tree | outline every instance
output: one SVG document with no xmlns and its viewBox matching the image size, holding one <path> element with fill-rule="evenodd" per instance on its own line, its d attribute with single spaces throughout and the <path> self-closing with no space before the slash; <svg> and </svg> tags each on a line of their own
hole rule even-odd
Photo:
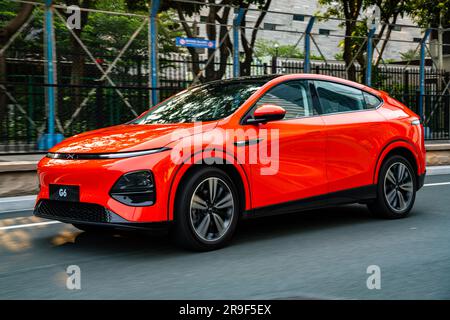
<svg viewBox="0 0 450 320">
<path fill-rule="evenodd" d="M 348 69 L 348 79 L 356 81 L 356 69 L 354 64 L 355 52 L 357 49 L 356 39 L 354 37 L 358 27 L 361 27 L 361 22 L 357 22 L 363 7 L 363 0 L 318 0 L 319 4 L 328 8 L 324 15 L 325 18 L 334 17 L 344 18 L 345 20 L 342 24 L 345 29 L 344 33 L 345 37 L 343 44 L 343 58 Z"/>
<path fill-rule="evenodd" d="M 444 29 L 450 28 L 450 0 L 417 0 L 411 2 L 407 8 L 408 12 L 421 27 L 426 28 L 434 28 L 431 33 L 431 39 L 439 39 L 439 34 L 437 28 L 441 27 Z M 450 38 L 450 31 L 442 31 L 443 42 L 446 44 Z M 448 53 L 448 47 L 441 47 L 440 49 L 442 54 Z"/>
<path fill-rule="evenodd" d="M 373 41 L 373 48 L 377 47 L 381 41 L 381 46 L 374 64 L 377 67 L 382 60 L 383 54 L 390 39 L 390 37 L 398 18 L 408 12 L 408 8 L 413 0 L 340 0 L 336 1 L 332 0 L 319 0 L 319 3 L 327 7 L 324 17 L 328 18 L 332 16 L 347 19 L 341 24 L 345 29 L 345 38 L 342 42 L 343 50 L 343 58 L 348 69 L 348 77 L 352 80 L 357 80 L 354 65 L 352 61 L 357 61 L 362 67 L 362 74 L 364 74 L 367 62 L 366 59 L 366 48 L 361 48 L 364 44 L 364 38 L 366 38 L 368 33 L 367 22 L 367 17 L 361 15 L 361 12 L 375 6 L 379 8 L 381 25 Z"/>
<path fill-rule="evenodd" d="M 255 57 L 259 58 L 266 57 L 271 57 L 276 56 L 286 58 L 295 58 L 300 59 L 304 58 L 304 54 L 298 48 L 293 45 L 280 45 L 277 41 L 269 40 L 257 40 L 255 46 L 254 51 Z"/>
<path fill-rule="evenodd" d="M 247 76 L 251 75 L 251 65 L 253 58 L 256 42 L 257 34 L 271 4 L 271 0 L 261 1 L 240 1 L 239 5 L 245 9 L 244 16 L 241 22 L 241 41 L 244 52 L 244 59 L 240 63 L 240 74 L 243 76 Z M 248 9 L 252 3 L 257 6 L 257 8 L 261 10 L 255 23 L 250 33 L 250 40 L 248 40 L 246 35 L 247 17 Z"/>
<path fill-rule="evenodd" d="M 269 40 L 258 40 L 255 45 L 254 52 L 254 56 L 258 58 L 269 57 L 276 56 L 282 58 L 286 58 L 303 59 L 305 56 L 303 52 L 299 48 L 294 45 L 280 45 L 277 41 Z M 323 60 L 322 56 L 311 55 L 311 59 L 316 60 Z"/>
<path fill-rule="evenodd" d="M 84 77 L 85 69 L 85 55 L 83 49 L 76 39 L 74 35 L 70 34 L 71 60 L 72 61 L 71 68 L 71 74 L 70 83 L 73 87 L 74 92 L 73 99 L 73 104 L 75 108 L 80 105 L 82 99 L 81 90 L 82 78 Z M 88 23 L 89 11 L 82 10 L 80 14 L 80 28 L 73 29 L 74 34 L 80 39 L 84 29 Z M 94 2 L 90 0 L 68 0 L 66 5 L 70 6 L 75 5 L 82 8 L 90 9 Z"/>
<path fill-rule="evenodd" d="M 8 22 L 2 23 L 0 31 L 0 48 L 3 48 L 28 19 L 31 15 L 34 9 L 34 5 L 25 3 L 16 8 L 9 8 L 18 10 L 15 16 L 10 16 Z M 6 105 L 7 99 L 5 92 L 0 89 L 0 123 L 2 122 L 7 113 L 6 109 Z M 4 54 L 0 53 L 0 84 L 4 84 L 6 81 L 6 59 Z M 0 133 L 3 137 L 3 132 Z"/>
<path fill-rule="evenodd" d="M 377 6 L 380 10 L 380 18 L 382 24 L 380 29 L 374 42 L 374 47 L 378 45 L 381 40 L 382 42 L 381 48 L 379 49 L 379 53 L 375 61 L 374 65 L 377 67 L 382 59 L 383 54 L 390 39 L 393 30 L 398 18 L 403 17 L 406 12 L 410 1 L 404 0 L 377 0 L 372 2 L 368 2 L 368 5 L 372 4 Z"/>
<path fill-rule="evenodd" d="M 230 27 L 227 25 L 231 22 L 234 13 L 232 7 L 245 9 L 244 16 L 241 22 L 241 41 L 244 54 L 244 58 L 240 63 L 241 75 L 249 75 L 254 53 L 254 48 L 258 30 L 271 4 L 271 0 L 223 0 L 217 6 L 213 0 L 200 0 L 193 3 L 189 3 L 167 0 L 162 3 L 160 11 L 172 9 L 176 10 L 184 32 L 187 37 L 197 37 L 198 22 L 189 23 L 188 20 L 196 15 L 205 14 L 206 20 L 206 34 L 208 39 L 217 40 L 221 45 L 217 50 L 211 49 L 207 49 L 207 61 L 213 60 L 213 55 L 219 57 L 219 66 L 216 70 L 214 63 L 210 63 L 205 67 L 204 74 L 201 74 L 200 57 L 198 50 L 194 48 L 187 48 L 192 60 L 192 67 L 194 75 L 199 75 L 198 80 L 203 82 L 222 78 L 226 72 L 228 60 L 233 52 L 233 45 L 230 38 Z M 251 4 L 261 10 L 251 32 L 246 32 L 247 21 L 246 17 Z M 136 1 L 128 1 L 128 8 L 135 10 L 148 10 L 149 1 L 143 0 Z"/>
<path fill-rule="evenodd" d="M 411 15 L 418 24 L 424 28 L 429 27 L 437 28 L 441 23 L 444 28 L 450 26 L 450 0 L 413 0 L 415 1 L 410 1 L 406 7 L 407 12 Z"/>
<path fill-rule="evenodd" d="M 416 51 L 418 50 L 410 49 L 405 52 L 401 53 L 400 54 L 402 61 L 407 61 L 416 60 L 420 59 L 420 55 L 419 52 Z"/>
</svg>

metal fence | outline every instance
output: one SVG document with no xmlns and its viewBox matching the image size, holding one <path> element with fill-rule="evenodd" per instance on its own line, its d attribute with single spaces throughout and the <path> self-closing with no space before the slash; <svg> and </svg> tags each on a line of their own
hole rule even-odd
<svg viewBox="0 0 450 320">
<path fill-rule="evenodd" d="M 190 86 L 195 82 L 235 77 L 240 74 L 253 75 L 308 72 L 347 78 L 348 72 L 344 63 L 331 60 L 340 50 L 321 50 L 320 43 L 338 42 L 348 37 L 341 33 L 323 35 L 316 30 L 326 21 L 310 15 L 302 15 L 304 22 L 294 21 L 293 12 L 272 11 L 268 8 L 237 8 L 210 2 L 206 6 L 217 7 L 220 23 L 215 23 L 213 28 L 199 17 L 184 17 L 179 13 L 163 19 L 158 18 L 158 1 L 151 1 L 150 14 L 79 8 L 85 15 L 89 14 L 90 27 L 79 33 L 67 27 L 66 6 L 49 0 L 45 2 L 25 2 L 34 6 L 34 13 L 8 43 L 0 49 L 0 68 L 6 60 L 5 74 L 0 74 L 0 152 L 30 152 L 36 150 L 38 138 L 46 134 L 55 137 L 61 134 L 66 137 L 85 131 L 126 122 L 149 108 L 151 101 L 162 100 Z M 422 109 L 428 139 L 449 139 L 449 73 L 438 71 L 435 63 L 427 65 L 425 60 L 431 29 L 426 29 L 422 38 L 419 26 L 400 26 L 419 30 L 421 40 L 387 39 L 395 44 L 396 51 L 416 47 L 414 54 L 420 49 L 420 59 L 409 65 L 386 65 L 383 59 L 378 66 L 367 54 L 380 54 L 377 44 L 383 39 L 380 34 L 374 37 L 374 26 L 366 36 L 357 36 L 359 51 L 367 57 L 364 67 L 358 64 L 365 59 L 357 59 L 350 63 L 358 81 L 388 92 L 417 112 Z M 289 38 L 289 43 L 303 59 L 296 60 L 277 57 L 278 52 L 256 55 L 257 41 L 250 46 L 249 40 L 268 40 L 269 46 L 281 34 Z M 174 48 L 175 37 L 190 35 L 216 41 L 215 49 Z M 161 34 L 155 26 L 172 21 L 190 28 L 172 35 L 177 28 L 166 27 L 168 34 Z M 266 25 L 239 24 L 246 13 L 259 16 Z M 120 25 L 122 33 L 103 26 Z M 343 20 L 335 17 L 332 24 L 337 28 Z M 218 69 L 225 72 L 211 76 Z M 282 22 L 279 27 L 271 22 Z"/>
<path fill-rule="evenodd" d="M 149 108 L 150 91 L 147 85 L 148 69 L 145 56 L 131 56 L 122 59 L 121 65 L 111 76 L 116 82 L 116 88 L 103 81 L 97 81 L 100 75 L 93 64 L 85 64 L 85 77 L 80 85 L 71 85 L 70 72 L 71 63 L 66 56 L 66 61 L 58 64 L 58 84 L 54 86 L 56 90 L 57 104 L 56 129 L 67 137 L 88 130 L 124 123 Z M 14 100 L 9 99 L 6 110 L 0 117 L 0 152 L 31 152 L 36 150 L 36 141 L 46 128 L 45 89 L 48 85 L 44 81 L 42 60 L 9 59 L 7 81 L 4 85 Z M 450 94 L 442 95 L 438 94 L 449 77 L 449 73 L 440 72 L 427 67 L 425 76 L 426 80 L 425 86 L 424 109 L 427 139 L 449 139 L 449 124 Z M 418 67 L 390 66 L 379 66 L 374 72 L 374 87 L 388 92 L 418 113 L 419 89 L 419 71 Z M 160 98 L 164 99 L 188 87 L 193 81 L 192 64 L 188 56 L 173 55 L 160 58 L 160 83 L 158 87 Z M 303 61 L 278 61 L 274 64 L 254 63 L 251 68 L 252 75 L 276 73 L 303 73 Z M 345 78 L 347 74 L 345 65 L 340 63 L 326 63 L 318 61 L 312 63 L 311 73 L 330 75 Z M 228 63 L 226 77 L 232 78 L 232 63 Z M 109 61 L 110 57 L 98 56 L 99 61 Z M 356 74 L 362 77 L 362 69 L 357 65 Z M 84 103 L 82 113 L 79 106 Z M 130 110 L 129 105 L 133 107 L 134 112 Z M 117 89 L 123 96 L 119 95 Z"/>
</svg>

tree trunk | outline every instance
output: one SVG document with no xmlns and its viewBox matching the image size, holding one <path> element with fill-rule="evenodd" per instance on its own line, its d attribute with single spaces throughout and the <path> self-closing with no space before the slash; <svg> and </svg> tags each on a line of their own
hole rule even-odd
<svg viewBox="0 0 450 320">
<path fill-rule="evenodd" d="M 83 79 L 85 72 L 85 54 L 83 48 L 79 44 L 73 35 L 71 34 L 70 38 L 71 46 L 71 52 L 70 52 L 72 59 L 70 85 L 73 86 L 72 106 L 73 110 L 79 107 L 83 99 L 82 94 L 82 88 L 80 87 L 83 83 Z M 84 29 L 88 22 L 88 16 L 89 12 L 85 11 L 81 11 L 81 18 L 80 29 L 73 29 L 74 33 L 81 39 L 81 36 Z M 68 5 L 75 5 L 86 8 L 91 8 L 91 1 L 87 0 L 83 1 L 76 0 L 74 1 L 68 1 Z"/>
<path fill-rule="evenodd" d="M 22 26 L 28 19 L 31 15 L 34 9 L 34 5 L 30 4 L 22 4 L 16 16 L 2 29 L 0 29 L 0 47 L 3 48 L 8 42 L 11 38 Z M 7 97 L 5 92 L 0 89 L 0 137 L 4 137 L 6 128 L 7 127 L 1 126 L 1 124 L 6 116 L 7 112 L 6 107 L 7 101 Z M 7 81 L 7 75 L 6 58 L 4 54 L 0 54 L 0 83 L 5 85 Z"/>
<path fill-rule="evenodd" d="M 200 72 L 199 61 L 199 57 L 198 53 L 196 49 L 191 47 L 187 47 L 192 59 L 192 70 L 194 78 L 195 79 L 198 75 L 198 80 L 203 83 L 203 77 L 199 74 Z M 180 4 L 178 2 L 177 4 L 177 12 L 181 22 L 183 29 L 188 37 L 190 38 L 194 37 L 194 34 L 186 21 L 183 11 Z"/>
<path fill-rule="evenodd" d="M 397 22 L 398 14 L 400 13 L 396 13 L 393 18 L 393 20 L 392 24 L 389 24 L 388 27 L 386 34 L 385 39 L 379 52 L 378 56 L 374 65 L 377 67 L 382 59 L 383 54 L 390 39 L 392 31 L 394 26 L 393 25 Z M 383 36 L 383 32 L 380 32 L 378 38 L 382 38 Z"/>
<path fill-rule="evenodd" d="M 258 30 L 264 19 L 271 4 L 271 0 L 267 0 L 254 26 L 252 33 L 250 42 L 249 43 L 245 35 L 246 29 L 243 28 L 246 26 L 246 15 L 248 11 L 246 11 L 241 23 L 242 30 L 241 35 L 241 40 L 244 51 L 245 56 L 243 60 L 240 65 L 240 70 L 241 76 L 251 76 L 251 64 L 253 60 L 253 56 Z"/>
<path fill-rule="evenodd" d="M 349 25 L 352 23 L 347 23 L 347 26 L 345 32 L 344 48 L 343 57 L 347 70 L 347 75 L 348 79 L 352 81 L 356 81 L 356 69 L 354 64 L 353 57 L 352 45 L 353 43 L 352 38 L 350 38 L 353 28 Z"/>
</svg>

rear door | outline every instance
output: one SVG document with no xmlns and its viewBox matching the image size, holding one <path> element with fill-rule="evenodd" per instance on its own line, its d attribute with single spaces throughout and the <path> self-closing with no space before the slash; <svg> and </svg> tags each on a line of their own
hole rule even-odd
<svg viewBox="0 0 450 320">
<path fill-rule="evenodd" d="M 333 192 L 365 186 L 372 184 L 375 164 L 377 160 L 378 152 L 382 146 L 380 136 L 383 135 L 382 128 L 385 119 L 375 110 L 381 102 L 378 98 L 359 89 L 345 85 L 328 81 L 314 81 L 314 84 L 326 130 L 326 172 L 328 183 L 328 192 Z"/>
</svg>

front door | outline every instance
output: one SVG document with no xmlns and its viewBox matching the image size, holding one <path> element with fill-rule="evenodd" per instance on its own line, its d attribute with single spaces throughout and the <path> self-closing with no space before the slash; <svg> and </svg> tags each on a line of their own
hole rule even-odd
<svg viewBox="0 0 450 320">
<path fill-rule="evenodd" d="M 302 199 L 308 198 L 326 193 L 327 185 L 325 159 L 326 137 L 322 118 L 314 107 L 310 92 L 311 81 L 303 80 L 294 80 L 279 84 L 265 93 L 255 105 L 251 113 L 262 104 L 270 104 L 280 106 L 286 110 L 286 115 L 284 119 L 254 126 L 260 139 L 257 150 L 259 154 L 258 163 L 249 165 L 251 174 L 252 202 L 253 209 L 272 205 L 283 204 Z"/>
</svg>

